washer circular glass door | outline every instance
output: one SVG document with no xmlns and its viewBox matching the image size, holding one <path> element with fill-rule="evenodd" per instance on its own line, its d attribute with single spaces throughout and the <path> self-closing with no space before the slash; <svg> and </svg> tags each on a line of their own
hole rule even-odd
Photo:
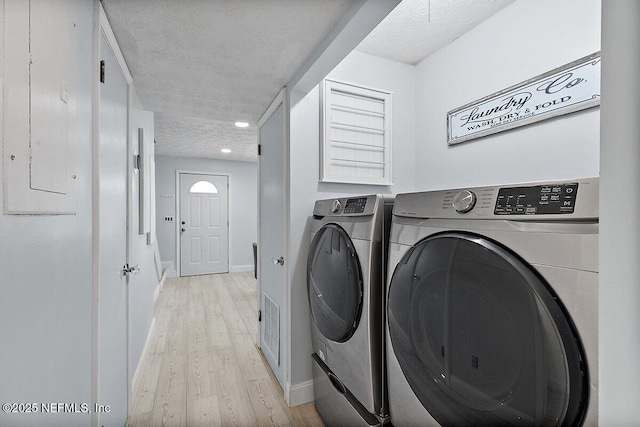
<svg viewBox="0 0 640 427">
<path fill-rule="evenodd" d="M 356 329 L 360 318 L 363 300 L 363 289 L 362 278 L 359 260 L 353 244 L 346 231 L 336 224 L 327 224 L 320 229 L 314 237 L 310 246 L 307 265 L 307 282 L 310 308 L 314 323 L 324 337 L 337 342 L 345 342 L 352 336 Z"/>
<path fill-rule="evenodd" d="M 519 425 L 532 426 L 581 425 L 588 401 L 589 382 L 585 355 L 578 335 L 569 316 L 554 292 L 535 271 L 511 251 L 482 236 L 460 233 L 448 232 L 435 235 L 419 242 L 409 250 L 398 264 L 391 279 L 388 296 L 388 324 L 393 350 L 406 379 L 416 396 L 433 417 L 443 426 L 490 426 Z"/>
</svg>

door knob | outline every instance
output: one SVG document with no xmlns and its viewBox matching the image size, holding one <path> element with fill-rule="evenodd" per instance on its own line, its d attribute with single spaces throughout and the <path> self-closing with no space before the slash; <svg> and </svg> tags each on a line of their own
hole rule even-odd
<svg viewBox="0 0 640 427">
<path fill-rule="evenodd" d="M 123 275 L 134 274 L 139 274 L 140 272 L 140 266 L 138 265 L 133 266 L 129 266 L 129 264 L 125 264 L 123 268 Z"/>
<path fill-rule="evenodd" d="M 275 265 L 284 265 L 284 259 L 282 256 L 279 258 L 272 258 L 272 263 Z"/>
</svg>

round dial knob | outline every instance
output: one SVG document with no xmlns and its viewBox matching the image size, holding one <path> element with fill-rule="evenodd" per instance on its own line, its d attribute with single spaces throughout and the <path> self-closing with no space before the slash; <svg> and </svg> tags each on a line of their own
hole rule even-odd
<svg viewBox="0 0 640 427">
<path fill-rule="evenodd" d="M 477 199 L 475 193 L 467 190 L 463 190 L 456 194 L 453 199 L 452 205 L 456 212 L 461 213 L 465 213 L 470 211 L 474 208 Z"/>
<path fill-rule="evenodd" d="M 333 201 L 330 208 L 331 212 L 334 213 L 338 212 L 341 206 L 341 202 L 337 199 Z"/>
</svg>

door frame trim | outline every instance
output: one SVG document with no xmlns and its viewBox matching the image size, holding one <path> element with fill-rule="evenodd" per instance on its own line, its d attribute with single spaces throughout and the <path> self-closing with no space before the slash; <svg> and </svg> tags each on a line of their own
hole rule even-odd
<svg viewBox="0 0 640 427">
<path fill-rule="evenodd" d="M 232 222 L 230 214 L 231 200 L 231 174 L 224 172 L 197 171 L 176 169 L 175 174 L 175 195 L 175 214 L 176 258 L 176 271 L 177 277 L 181 277 L 181 255 L 180 232 L 180 174 L 189 174 L 213 176 L 226 176 L 228 185 L 227 194 L 227 218 L 228 222 L 227 229 L 228 235 L 227 244 L 228 266 L 228 272 L 231 272 L 231 251 L 232 247 L 231 230 L 231 224 Z"/>
<path fill-rule="evenodd" d="M 284 333 L 280 334 L 280 339 L 284 339 L 284 353 L 281 358 L 283 368 L 284 396 L 286 403 L 290 404 L 290 379 L 289 364 L 291 343 L 290 306 L 290 279 L 289 265 L 290 229 L 290 137 L 289 91 L 288 87 L 284 86 L 265 111 L 257 123 L 258 130 L 257 135 L 258 144 L 260 147 L 260 128 L 264 125 L 281 104 L 283 109 L 283 133 L 284 137 L 282 142 L 283 158 L 283 178 L 284 204 L 283 208 L 284 218 L 284 238 L 283 256 L 286 261 L 284 271 L 284 302 L 281 311 L 283 317 Z M 258 221 L 257 240 L 258 246 L 257 269 L 257 308 L 261 311 L 261 301 L 262 287 L 260 281 L 262 268 L 260 252 L 261 244 L 261 229 L 262 225 L 260 212 L 261 206 L 261 181 L 262 159 L 259 154 L 257 179 L 258 183 Z M 261 328 L 261 322 L 257 321 L 257 335 L 256 340 L 258 348 L 260 348 Z"/>
<path fill-rule="evenodd" d="M 133 98 L 133 79 L 119 47 L 100 0 L 93 0 L 93 23 L 92 58 L 93 64 L 92 93 L 92 194 L 92 321 L 91 358 L 91 394 L 92 404 L 99 403 L 99 381 L 100 377 L 99 340 L 99 313 L 100 268 L 99 261 L 100 250 L 99 231 L 99 177 L 100 109 L 100 83 L 99 79 L 101 54 L 100 49 L 100 39 L 103 34 L 106 42 L 116 59 L 127 85 L 127 133 L 126 150 L 127 154 L 126 229 L 126 257 L 125 262 L 130 263 L 131 249 L 131 221 L 132 196 L 129 190 L 132 178 L 132 160 L 128 154 L 131 146 L 131 121 Z M 129 321 L 129 280 L 127 277 L 126 306 L 126 341 L 127 379 L 127 417 L 130 411 L 132 395 L 128 381 L 129 375 L 129 342 L 130 338 Z M 91 425 L 95 427 L 99 426 L 98 412 L 93 412 L 91 416 Z"/>
</svg>

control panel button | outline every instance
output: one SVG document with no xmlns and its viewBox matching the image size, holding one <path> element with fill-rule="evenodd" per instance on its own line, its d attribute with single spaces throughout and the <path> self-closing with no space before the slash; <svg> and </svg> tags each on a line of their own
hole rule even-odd
<svg viewBox="0 0 640 427">
<path fill-rule="evenodd" d="M 474 192 L 468 190 L 464 190 L 457 193 L 454 197 L 452 203 L 453 207 L 457 213 L 466 213 L 472 210 L 476 204 L 477 198 Z"/>
<path fill-rule="evenodd" d="M 341 203 L 338 199 L 334 199 L 329 210 L 333 213 L 337 213 L 340 209 L 341 205 Z"/>
</svg>

